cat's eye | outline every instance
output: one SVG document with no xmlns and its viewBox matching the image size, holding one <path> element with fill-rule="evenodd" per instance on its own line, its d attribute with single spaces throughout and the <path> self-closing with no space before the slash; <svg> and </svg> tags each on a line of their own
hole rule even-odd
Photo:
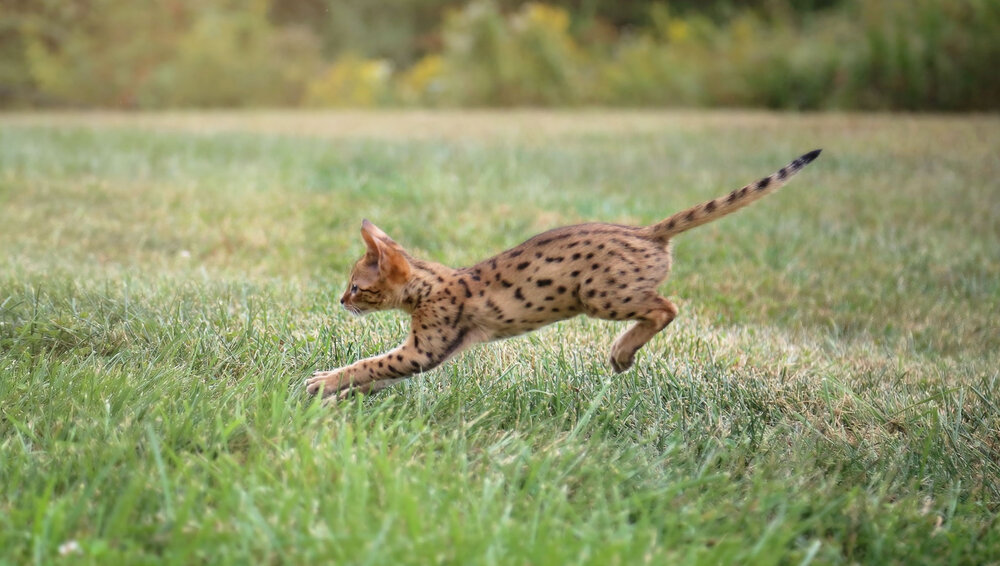
<svg viewBox="0 0 1000 566">
<path fill-rule="evenodd" d="M 359 289 L 357 285 L 352 285 L 350 292 L 353 294 L 357 293 Z"/>
</svg>

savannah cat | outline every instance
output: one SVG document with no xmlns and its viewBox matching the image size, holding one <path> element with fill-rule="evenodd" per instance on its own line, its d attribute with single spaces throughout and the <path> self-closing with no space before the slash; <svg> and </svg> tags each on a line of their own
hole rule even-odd
<svg viewBox="0 0 1000 566">
<path fill-rule="evenodd" d="M 726 215 L 780 188 L 787 180 L 819 155 L 820 149 L 805 154 L 772 175 L 720 197 L 675 214 L 655 224 L 643 227 L 598 223 L 591 223 L 553 229 L 471 267 L 455 269 L 411 256 L 384 232 L 365 219 L 360 231 L 368 250 L 353 268 L 347 289 L 339 302 L 355 316 L 378 310 L 402 309 L 411 315 L 411 330 L 405 342 L 392 351 L 329 371 L 318 371 L 305 383 L 308 392 L 344 398 L 356 392 L 369 393 L 383 389 L 417 373 L 428 371 L 473 344 L 519 335 L 579 314 L 609 320 L 634 320 L 638 322 L 616 339 L 609 356 L 614 372 L 622 372 L 631 367 L 637 350 L 668 325 L 679 312 L 675 305 L 656 290 L 666 278 L 671 266 L 670 241 L 673 236 Z"/>
</svg>

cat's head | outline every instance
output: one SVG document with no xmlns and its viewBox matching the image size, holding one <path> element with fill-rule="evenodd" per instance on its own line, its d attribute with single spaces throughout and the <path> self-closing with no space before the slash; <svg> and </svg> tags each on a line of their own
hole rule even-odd
<svg viewBox="0 0 1000 566">
<path fill-rule="evenodd" d="M 398 308 L 402 302 L 403 289 L 412 272 L 411 266 L 403 249 L 384 232 L 366 219 L 362 221 L 361 234 L 367 248 L 365 255 L 357 261 L 352 270 L 347 288 L 340 302 L 351 313 L 359 315 L 374 311 Z"/>
</svg>

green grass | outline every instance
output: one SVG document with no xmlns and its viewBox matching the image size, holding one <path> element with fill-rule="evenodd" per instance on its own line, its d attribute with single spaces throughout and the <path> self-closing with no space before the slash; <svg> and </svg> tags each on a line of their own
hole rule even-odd
<svg viewBox="0 0 1000 566">
<path fill-rule="evenodd" d="M 670 564 L 997 563 L 1000 557 L 1000 122 L 996 117 L 525 112 L 505 114 L 390 114 L 0 115 L 0 564 L 47 563 Z M 679 319 L 641 351 L 635 369 L 612 377 L 604 357 L 621 325 L 577 318 L 525 337 L 479 347 L 424 376 L 375 396 L 327 408 L 302 394 L 307 375 L 388 349 L 405 335 L 407 319 L 397 312 L 352 319 L 337 304 L 350 265 L 360 252 L 359 219 L 368 217 L 417 254 L 454 265 L 469 264 L 550 227 L 585 220 L 647 223 L 765 175 L 814 146 L 826 151 L 786 189 L 747 210 L 677 238 L 675 273 L 662 290 L 681 306 Z"/>
</svg>

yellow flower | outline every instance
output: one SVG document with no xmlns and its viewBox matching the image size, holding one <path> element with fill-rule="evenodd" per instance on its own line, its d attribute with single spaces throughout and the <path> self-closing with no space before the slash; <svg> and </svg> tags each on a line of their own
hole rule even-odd
<svg viewBox="0 0 1000 566">
<path fill-rule="evenodd" d="M 667 38 L 672 43 L 683 43 L 690 35 L 690 29 L 687 23 L 681 19 L 671 19 L 667 25 Z"/>
<path fill-rule="evenodd" d="M 569 16 L 567 11 L 561 8 L 540 3 L 527 3 L 522 9 L 522 12 L 527 21 L 543 28 L 562 33 L 568 30 L 569 26 Z"/>
</svg>

